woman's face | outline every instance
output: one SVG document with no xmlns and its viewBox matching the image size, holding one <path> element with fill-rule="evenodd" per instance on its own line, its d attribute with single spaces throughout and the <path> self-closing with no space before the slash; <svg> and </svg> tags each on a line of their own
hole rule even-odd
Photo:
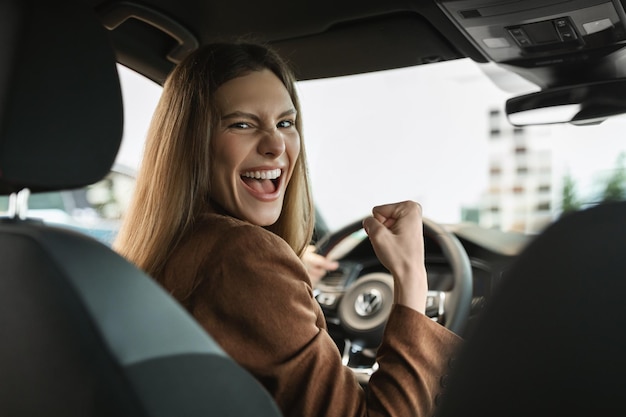
<svg viewBox="0 0 626 417">
<path fill-rule="evenodd" d="M 219 120 L 212 138 L 213 159 L 211 193 L 212 198 L 231 214 L 236 217 L 260 226 L 267 226 L 276 222 L 282 210 L 284 195 L 300 150 L 300 137 L 295 125 L 296 111 L 289 94 L 282 82 L 269 70 L 264 69 L 230 80 L 218 88 L 215 95 Z"/>
</svg>

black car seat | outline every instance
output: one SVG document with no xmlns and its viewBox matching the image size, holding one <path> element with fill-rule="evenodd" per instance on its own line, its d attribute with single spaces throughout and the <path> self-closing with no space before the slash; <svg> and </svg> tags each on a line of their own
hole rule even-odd
<svg viewBox="0 0 626 417">
<path fill-rule="evenodd" d="M 484 417 L 523 416 L 626 416 L 624 385 L 626 378 L 626 228 L 626 202 L 604 204 L 565 216 L 549 227 L 530 244 L 504 276 L 499 289 L 488 304 L 455 363 L 454 370 L 448 379 L 448 386 L 437 417 L 479 416 Z"/>
<path fill-rule="evenodd" d="M 0 416 L 135 416 L 279 416 L 278 408 L 262 386 L 223 352 L 192 318 L 151 279 L 104 245 L 77 232 L 51 227 L 26 217 L 27 190 L 38 192 L 76 188 L 98 181 L 108 173 L 120 144 L 122 129 L 122 102 L 114 55 L 105 30 L 85 1 L 1 0 L 0 5 L 0 194 L 12 196 L 8 214 L 0 220 Z"/>
</svg>

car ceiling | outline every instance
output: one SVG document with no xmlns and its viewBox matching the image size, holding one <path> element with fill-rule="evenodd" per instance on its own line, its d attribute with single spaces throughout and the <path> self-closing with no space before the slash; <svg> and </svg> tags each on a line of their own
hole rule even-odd
<svg viewBox="0 0 626 417">
<path fill-rule="evenodd" d="M 481 68 L 500 88 L 509 83 L 508 91 L 523 93 L 530 85 L 546 90 L 612 80 L 626 80 L 626 14 L 621 0 L 318 0 L 314 1 L 258 0 L 222 1 L 208 0 L 144 0 L 140 2 L 113 0 L 88 0 L 109 30 L 119 62 L 161 84 L 177 62 L 201 44 L 240 38 L 269 43 L 289 61 L 299 81 L 406 67 L 463 58 L 469 58 L 482 64 Z M 590 115 L 602 114 L 610 107 L 613 114 L 626 112 L 626 103 L 600 103 L 592 95 L 580 102 Z M 516 31 L 530 38 L 530 44 L 521 44 Z M 561 23 L 573 38 L 564 38 Z"/>
<path fill-rule="evenodd" d="M 91 0 L 94 8 L 109 29 L 120 62 L 162 84 L 177 59 L 165 58 L 175 48 L 182 49 L 182 55 L 196 47 L 194 39 L 201 44 L 240 37 L 270 43 L 289 60 L 300 80 L 321 78 L 403 67 L 467 57 L 483 62 L 485 58 L 462 34 L 433 1 L 419 0 L 344 0 L 288 1 L 282 0 L 264 1 L 254 0 L 224 1 L 172 0 L 144 0 L 140 2 Z"/>
</svg>

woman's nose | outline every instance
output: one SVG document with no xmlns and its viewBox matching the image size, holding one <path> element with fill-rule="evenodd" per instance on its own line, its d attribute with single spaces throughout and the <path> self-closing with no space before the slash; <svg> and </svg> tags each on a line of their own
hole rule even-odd
<svg viewBox="0 0 626 417">
<path fill-rule="evenodd" d="M 284 138 L 280 131 L 276 128 L 269 130 L 265 131 L 259 143 L 259 153 L 269 157 L 276 157 L 281 155 L 285 152 L 286 146 Z"/>
</svg>

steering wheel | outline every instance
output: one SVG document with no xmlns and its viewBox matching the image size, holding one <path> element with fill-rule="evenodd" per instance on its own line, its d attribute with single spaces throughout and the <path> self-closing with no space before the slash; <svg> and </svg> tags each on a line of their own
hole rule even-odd
<svg viewBox="0 0 626 417">
<path fill-rule="evenodd" d="M 367 239 L 360 220 L 322 238 L 317 244 L 317 252 L 325 256 L 334 251 L 340 263 L 340 270 L 330 273 L 317 283 L 315 290 L 315 295 L 324 312 L 331 335 L 342 353 L 344 364 L 353 370 L 361 383 L 366 384 L 370 376 L 377 368 L 375 361 L 376 350 L 382 339 L 383 330 L 393 304 L 393 278 L 385 268 L 377 268 L 372 272 L 372 263 L 379 260 L 364 260 L 360 256 L 350 261 L 342 261 L 342 257 L 361 242 Z M 440 323 L 453 332 L 460 333 L 468 320 L 472 298 L 472 270 L 468 255 L 456 236 L 434 221 L 423 218 L 423 234 L 433 239 L 440 248 L 452 271 L 452 289 L 448 291 L 429 291 L 427 297 L 426 314 L 432 319 Z"/>
</svg>

